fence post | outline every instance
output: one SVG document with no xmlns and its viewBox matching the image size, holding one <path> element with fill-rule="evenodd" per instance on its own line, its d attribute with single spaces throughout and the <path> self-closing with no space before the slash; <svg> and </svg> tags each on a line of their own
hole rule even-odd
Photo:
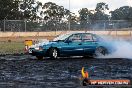
<svg viewBox="0 0 132 88">
<path fill-rule="evenodd" d="M 104 21 L 104 31 L 106 31 L 106 23 Z"/>
<path fill-rule="evenodd" d="M 70 9 L 71 9 L 70 6 L 70 0 L 69 1 L 69 25 L 68 23 L 69 26 L 68 27 L 70 32 L 71 29 L 70 25 L 71 26 L 70 20 L 71 22 L 71 18 Z"/>
<path fill-rule="evenodd" d="M 4 20 L 4 33 L 5 31 L 5 18 Z"/>
<path fill-rule="evenodd" d="M 25 22 L 25 33 L 26 31 L 26 25 L 27 27 L 26 23 L 26 19 Z"/>
</svg>

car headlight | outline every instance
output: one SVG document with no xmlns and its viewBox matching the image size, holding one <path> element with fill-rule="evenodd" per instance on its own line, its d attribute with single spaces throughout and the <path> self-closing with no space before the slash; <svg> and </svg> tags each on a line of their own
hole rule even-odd
<svg viewBox="0 0 132 88">
<path fill-rule="evenodd" d="M 43 47 L 41 46 L 33 48 L 36 50 L 42 51 L 43 49 Z"/>
<path fill-rule="evenodd" d="M 32 49 L 30 49 L 29 48 L 28 53 L 32 53 Z"/>
<path fill-rule="evenodd" d="M 33 49 L 38 50 L 39 50 L 39 47 L 36 47 Z"/>
</svg>

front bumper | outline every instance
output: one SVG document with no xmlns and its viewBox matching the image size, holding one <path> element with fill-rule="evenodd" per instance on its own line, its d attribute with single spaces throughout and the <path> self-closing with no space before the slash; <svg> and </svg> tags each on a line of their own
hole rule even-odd
<svg viewBox="0 0 132 88">
<path fill-rule="evenodd" d="M 29 49 L 28 52 L 30 55 L 37 56 L 47 56 L 46 52 L 47 51 L 43 50 L 39 51 L 41 50 Z"/>
</svg>

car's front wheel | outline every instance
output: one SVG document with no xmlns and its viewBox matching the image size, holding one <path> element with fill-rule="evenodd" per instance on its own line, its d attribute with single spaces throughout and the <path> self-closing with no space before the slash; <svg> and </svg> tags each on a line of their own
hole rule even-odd
<svg viewBox="0 0 132 88">
<path fill-rule="evenodd" d="M 53 48 L 52 47 L 49 51 L 49 54 L 50 58 L 55 59 L 57 59 L 58 55 L 58 53 L 57 49 Z"/>
<path fill-rule="evenodd" d="M 98 47 L 97 49 L 96 47 L 95 54 L 96 57 L 104 56 L 108 54 L 108 50 L 106 48 L 102 47 Z"/>
</svg>

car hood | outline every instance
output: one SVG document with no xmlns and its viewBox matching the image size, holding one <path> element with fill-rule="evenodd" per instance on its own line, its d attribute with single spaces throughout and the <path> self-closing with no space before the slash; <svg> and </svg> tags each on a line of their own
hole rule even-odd
<svg viewBox="0 0 132 88">
<path fill-rule="evenodd" d="M 38 48 L 40 46 L 53 44 L 54 43 L 58 43 L 55 41 L 43 40 L 44 41 L 40 41 L 40 42 L 35 44 L 29 47 L 32 48 Z"/>
</svg>

